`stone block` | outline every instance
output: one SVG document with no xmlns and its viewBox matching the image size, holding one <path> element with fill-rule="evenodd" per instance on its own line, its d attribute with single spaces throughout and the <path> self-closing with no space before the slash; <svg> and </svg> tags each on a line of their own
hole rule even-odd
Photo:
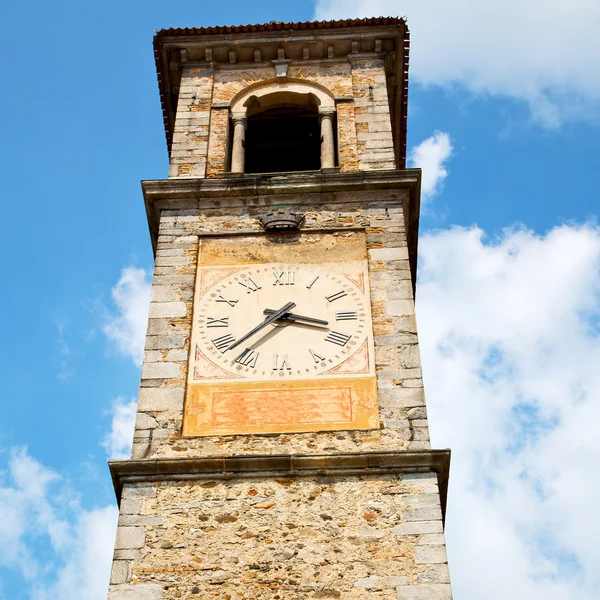
<svg viewBox="0 0 600 600">
<path fill-rule="evenodd" d="M 371 576 L 359 579 L 355 582 L 354 587 L 366 589 L 377 588 L 395 587 L 407 585 L 409 580 L 407 576 Z"/>
<path fill-rule="evenodd" d="M 150 498 L 156 497 L 156 488 L 154 485 L 136 484 L 126 484 L 123 489 L 122 498 L 127 499 Z"/>
<path fill-rule="evenodd" d="M 110 578 L 110 584 L 120 584 L 127 583 L 130 579 L 130 574 L 129 561 L 117 560 L 113 561 Z"/>
<path fill-rule="evenodd" d="M 396 387 L 392 389 L 381 389 L 379 392 L 379 406 L 386 408 L 406 408 L 425 405 L 425 401 L 423 388 L 408 388 Z"/>
<path fill-rule="evenodd" d="M 402 499 L 404 504 L 408 506 L 414 507 L 433 506 L 440 506 L 440 502 L 439 495 L 436 493 L 427 494 L 429 493 L 423 493 L 419 494 L 408 494 L 404 495 Z"/>
<path fill-rule="evenodd" d="M 410 316 L 414 315 L 415 311 L 414 306 L 412 299 L 405 299 L 403 300 L 390 300 L 385 302 L 385 314 L 390 317 L 405 316 Z"/>
<path fill-rule="evenodd" d="M 397 596 L 398 600 L 452 600 L 452 595 L 450 585 L 444 584 L 423 584 L 419 585 L 411 585 L 398 587 L 397 592 Z"/>
<path fill-rule="evenodd" d="M 145 554 L 144 550 L 138 549 L 116 549 L 113 556 L 114 560 L 126 560 L 128 561 L 143 558 Z"/>
<path fill-rule="evenodd" d="M 168 352 L 167 357 L 167 361 L 180 362 L 187 362 L 188 358 L 188 351 L 183 349 L 173 349 Z"/>
<path fill-rule="evenodd" d="M 171 302 L 177 300 L 174 290 L 172 286 L 160 285 L 154 285 L 151 290 L 151 302 Z M 165 252 L 176 252 L 174 250 L 164 251 Z"/>
<path fill-rule="evenodd" d="M 439 533 L 443 533 L 443 528 L 441 519 L 437 520 L 425 521 L 414 521 L 403 523 L 394 527 L 391 532 L 396 535 L 415 535 Z"/>
<path fill-rule="evenodd" d="M 155 260 L 155 267 L 181 266 L 189 266 L 192 257 L 186 256 L 167 256 L 165 257 L 157 257 Z"/>
<path fill-rule="evenodd" d="M 418 545 L 444 545 L 445 543 L 444 534 L 425 534 L 421 536 Z"/>
<path fill-rule="evenodd" d="M 145 543 L 145 539 L 146 535 L 143 529 L 136 527 L 118 527 L 116 536 L 115 549 L 131 549 L 142 548 Z"/>
<path fill-rule="evenodd" d="M 184 394 L 184 388 L 141 388 L 138 400 L 138 411 L 155 411 L 178 410 L 183 410 Z"/>
<path fill-rule="evenodd" d="M 163 358 L 162 352 L 157 350 L 148 350 L 144 352 L 144 356 L 143 363 L 158 362 L 162 362 Z"/>
<path fill-rule="evenodd" d="M 155 515 L 121 515 L 119 519 L 119 527 L 129 527 L 152 526 L 159 526 L 163 524 L 165 520 L 163 516 Z"/>
<path fill-rule="evenodd" d="M 108 595 L 108 600 L 163 600 L 163 593 L 162 586 L 157 584 L 138 584 L 136 585 L 121 585 L 111 586 Z"/>
<path fill-rule="evenodd" d="M 141 499 L 128 499 L 126 500 L 122 500 L 120 506 L 120 515 L 127 514 L 139 514 L 141 507 Z"/>
<path fill-rule="evenodd" d="M 386 261 L 403 260 L 408 259 L 408 247 L 402 247 L 400 248 L 376 248 L 369 250 L 369 254 L 370 260 L 375 261 Z"/>
<path fill-rule="evenodd" d="M 443 563 L 431 565 L 417 575 L 416 581 L 420 583 L 446 584 L 450 584 L 450 577 L 448 565 Z"/>
<path fill-rule="evenodd" d="M 159 350 L 166 349 L 180 349 L 184 347 L 187 339 L 187 335 L 148 335 L 146 339 L 146 349 L 155 349 Z M 165 322 L 163 326 L 156 324 L 152 331 L 159 331 L 167 333 L 170 326 Z"/>
<path fill-rule="evenodd" d="M 136 416 L 135 429 L 138 430 L 144 430 L 155 429 L 158 425 L 156 419 L 149 415 L 145 413 L 138 411 Z"/>
<path fill-rule="evenodd" d="M 183 302 L 153 302 L 150 304 L 149 317 L 152 318 L 164 318 L 162 317 L 172 318 L 185 317 L 187 314 L 187 305 Z"/>
<path fill-rule="evenodd" d="M 410 345 L 402 351 L 401 356 L 401 360 L 403 368 L 421 368 L 420 356 L 418 346 L 414 345 Z"/>
<path fill-rule="evenodd" d="M 153 363 L 145 363 L 142 368 L 142 379 L 172 379 L 180 378 L 182 375 L 182 368 L 180 364 L 167 362 L 157 362 Z"/>
<path fill-rule="evenodd" d="M 430 546 L 425 545 L 421 546 L 417 546 L 415 550 L 414 559 L 416 564 L 427 564 L 446 563 L 447 561 L 446 549 L 444 545 L 432 545 Z"/>
</svg>

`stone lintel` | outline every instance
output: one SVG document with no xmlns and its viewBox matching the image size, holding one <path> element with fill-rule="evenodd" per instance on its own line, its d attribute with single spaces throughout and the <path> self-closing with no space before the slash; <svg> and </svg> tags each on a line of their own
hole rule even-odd
<svg viewBox="0 0 600 600">
<path fill-rule="evenodd" d="M 215 456 L 193 458 L 109 461 L 109 466 L 118 503 L 120 504 L 123 484 L 137 482 L 153 482 L 190 480 L 275 477 L 280 478 L 316 476 L 331 477 L 346 475 L 354 476 L 377 475 L 395 473 L 412 473 L 433 472 L 437 473 L 443 517 L 445 515 L 450 459 L 450 449 L 414 451 L 349 453 L 321 455 L 269 455 Z"/>
<path fill-rule="evenodd" d="M 339 192 L 372 192 L 374 201 L 382 205 L 382 200 L 376 195 L 379 190 L 409 190 L 408 206 L 404 207 L 408 248 L 414 289 L 416 278 L 417 251 L 420 205 L 421 169 L 379 170 L 345 173 L 327 169 L 323 171 L 242 175 L 238 174 L 211 179 L 197 178 L 172 178 L 164 180 L 147 180 L 141 182 L 153 249 L 156 250 L 161 210 L 194 209 L 203 208 L 201 204 L 217 200 L 232 207 L 264 206 L 264 196 L 276 196 L 277 204 L 301 205 L 305 208 L 310 202 L 305 196 Z"/>
</svg>

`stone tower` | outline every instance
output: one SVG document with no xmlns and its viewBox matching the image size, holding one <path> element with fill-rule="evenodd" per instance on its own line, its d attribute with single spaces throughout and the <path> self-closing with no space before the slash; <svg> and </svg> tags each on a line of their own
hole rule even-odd
<svg viewBox="0 0 600 600">
<path fill-rule="evenodd" d="M 450 453 L 430 447 L 414 310 L 421 171 L 405 167 L 409 32 L 403 19 L 380 19 L 163 30 L 155 35 L 154 46 L 170 159 L 169 179 L 142 183 L 156 259 L 132 458 L 109 463 L 120 509 L 109 595 L 110 600 L 168 600 L 179 598 L 234 600 L 338 598 L 357 599 L 449 600 L 451 596 L 443 528 Z"/>
</svg>

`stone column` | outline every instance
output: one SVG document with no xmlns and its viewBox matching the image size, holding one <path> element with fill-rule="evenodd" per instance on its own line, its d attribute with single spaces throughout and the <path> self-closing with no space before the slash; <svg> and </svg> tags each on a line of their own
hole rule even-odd
<svg viewBox="0 0 600 600">
<path fill-rule="evenodd" d="M 245 115 L 232 115 L 232 118 L 234 126 L 232 151 L 231 166 L 231 173 L 244 173 L 245 161 L 245 139 L 246 119 Z"/>
<path fill-rule="evenodd" d="M 329 109 L 319 113 L 320 117 L 321 135 L 321 167 L 322 169 L 335 167 L 335 152 L 333 126 L 334 109 Z"/>
</svg>

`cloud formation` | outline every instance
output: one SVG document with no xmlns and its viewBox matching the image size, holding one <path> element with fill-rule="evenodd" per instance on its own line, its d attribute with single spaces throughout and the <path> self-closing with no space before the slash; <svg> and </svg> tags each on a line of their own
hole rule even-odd
<svg viewBox="0 0 600 600">
<path fill-rule="evenodd" d="M 130 399 L 123 396 L 118 396 L 113 402 L 110 412 L 112 416 L 111 429 L 101 442 L 107 452 L 110 459 L 126 459 L 130 458 L 136 416 L 137 402 L 135 398 Z"/>
<path fill-rule="evenodd" d="M 103 329 L 106 336 L 113 342 L 120 353 L 132 359 L 137 366 L 141 366 L 147 322 L 148 310 L 150 299 L 151 284 L 148 275 L 144 269 L 129 266 L 123 269 L 119 280 L 111 290 L 111 295 L 117 312 L 108 313 Z"/>
<path fill-rule="evenodd" d="M 425 3 L 414 0 L 317 0 L 316 19 L 385 15 L 407 16 L 411 34 L 411 77 L 423 84 L 450 87 L 459 85 L 478 95 L 511 98 L 526 102 L 534 120 L 551 129 L 568 120 L 597 120 L 600 112 L 600 80 L 597 76 L 597 65 L 600 61 L 600 38 L 597 34 L 597 25 L 600 21 L 600 4 L 595 0 L 572 0 L 568 3 L 551 0 L 489 0 L 485 2 L 431 0 Z"/>
<path fill-rule="evenodd" d="M 421 190 L 423 203 L 425 203 L 432 197 L 438 194 L 441 190 L 444 181 L 448 174 L 446 164 L 452 155 L 453 149 L 449 134 L 445 132 L 436 131 L 433 135 L 411 149 L 408 158 L 411 167 L 418 167 L 422 169 L 422 179 Z"/>
<path fill-rule="evenodd" d="M 6 463 L 0 471 L 0 539 L 0 566 L 19 573 L 24 582 L 22 588 L 29 591 L 29 597 L 35 600 L 82 600 L 105 600 L 107 591 L 115 529 L 118 512 L 115 505 L 86 510 L 80 506 L 77 494 L 54 472 L 30 456 L 26 448 L 13 448 L 0 454 L 0 459 Z"/>
<path fill-rule="evenodd" d="M 424 235 L 420 242 L 420 278 L 417 297 L 417 312 L 433 446 L 453 449 L 448 511 L 447 536 L 455 597 L 464 600 L 534 600 L 595 599 L 600 585 L 598 540 L 600 524 L 596 516 L 600 487 L 595 474 L 600 457 L 600 438 L 597 434 L 600 409 L 600 229 L 592 224 L 557 227 L 542 236 L 523 228 L 509 229 L 490 241 L 479 228 L 454 228 Z"/>
</svg>

